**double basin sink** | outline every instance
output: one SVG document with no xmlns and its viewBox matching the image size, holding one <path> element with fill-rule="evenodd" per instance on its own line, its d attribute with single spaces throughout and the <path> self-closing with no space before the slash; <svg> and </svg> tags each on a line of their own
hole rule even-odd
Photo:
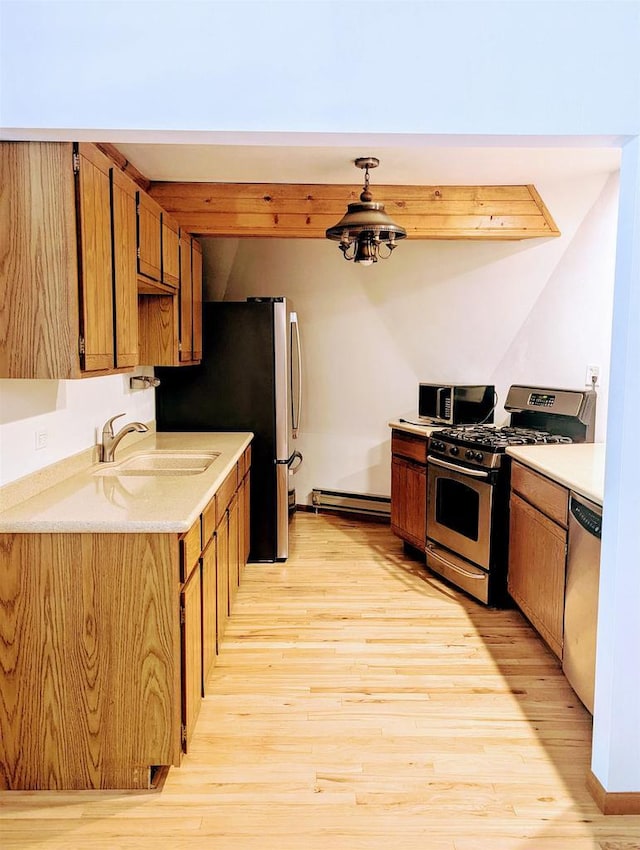
<svg viewBox="0 0 640 850">
<path fill-rule="evenodd" d="M 219 452 L 156 450 L 135 453 L 121 462 L 101 464 L 99 468 L 92 473 L 96 476 L 173 476 L 196 475 L 205 472 L 216 458 L 220 456 Z"/>
</svg>

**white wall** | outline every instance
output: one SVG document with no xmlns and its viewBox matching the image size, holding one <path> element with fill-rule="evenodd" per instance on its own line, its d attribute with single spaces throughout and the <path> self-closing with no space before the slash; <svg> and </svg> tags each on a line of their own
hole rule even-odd
<svg viewBox="0 0 640 850">
<path fill-rule="evenodd" d="M 45 380 L 0 380 L 0 486 L 93 446 L 100 441 L 100 432 L 107 419 L 122 412 L 127 414 L 114 428 L 133 420 L 148 422 L 155 419 L 154 389 L 134 390 L 129 389 L 129 374 L 63 381 Z M 36 449 L 36 435 L 39 431 L 46 434 L 46 448 Z M 138 369 L 135 374 L 153 374 L 151 369 Z"/>
<path fill-rule="evenodd" d="M 110 0 L 21 2 L 3 2 L 0 52 L 3 76 L 13 83 L 3 91 L 3 123 L 8 127 L 212 130 L 528 134 L 623 134 L 639 131 L 638 4 L 611 0 L 486 2 L 430 2 L 426 0 L 333 2 L 251 2 Z M 373 76 L 376 80 L 365 97 L 360 92 Z"/>
<path fill-rule="evenodd" d="M 520 382 L 565 387 L 583 387 L 588 362 L 601 366 L 597 437 L 603 440 L 605 431 L 616 228 L 617 176 L 598 175 L 539 188 L 563 235 L 557 239 L 491 243 L 420 241 L 405 240 L 390 259 L 366 269 L 344 261 L 333 242 L 312 240 L 203 240 L 208 299 L 239 300 L 251 295 L 287 295 L 299 313 L 305 362 L 303 416 L 299 447 L 306 459 L 295 479 L 298 502 L 310 501 L 310 489 L 321 487 L 389 495 L 390 478 L 390 418 L 416 416 L 417 385 L 420 380 L 495 383 L 499 392 L 498 420 L 504 419 L 503 403 L 509 384 Z"/>
</svg>

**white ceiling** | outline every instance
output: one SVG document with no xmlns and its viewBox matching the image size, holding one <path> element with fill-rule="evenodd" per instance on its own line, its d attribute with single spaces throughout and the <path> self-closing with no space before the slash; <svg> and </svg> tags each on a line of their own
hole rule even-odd
<svg viewBox="0 0 640 850">
<path fill-rule="evenodd" d="M 467 146 L 422 143 L 414 137 L 404 137 L 400 143 L 363 136 L 353 143 L 332 139 L 330 144 L 296 143 L 285 137 L 281 143 L 257 144 L 216 144 L 113 142 L 138 170 L 150 180 L 177 181 L 282 183 L 362 183 L 362 172 L 355 168 L 352 161 L 359 156 L 378 156 L 381 165 L 371 176 L 373 189 L 376 183 L 389 185 L 508 184 L 541 183 L 552 180 L 619 171 L 620 149 L 613 146 L 586 147 L 579 145 L 568 147 L 531 145 Z"/>
</svg>

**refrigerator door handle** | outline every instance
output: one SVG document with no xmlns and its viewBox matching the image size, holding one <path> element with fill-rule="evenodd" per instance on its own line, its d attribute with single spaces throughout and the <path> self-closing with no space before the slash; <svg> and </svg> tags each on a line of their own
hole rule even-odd
<svg viewBox="0 0 640 850">
<path fill-rule="evenodd" d="M 290 372 L 291 398 L 292 430 L 292 438 L 297 439 L 300 423 L 302 392 L 302 363 L 299 328 L 299 324 L 296 311 L 290 314 L 291 334 L 291 349 L 293 352 L 294 336 L 295 334 L 295 339 L 297 371 L 297 391 L 294 395 L 294 375 L 293 356 L 291 357 Z"/>
</svg>

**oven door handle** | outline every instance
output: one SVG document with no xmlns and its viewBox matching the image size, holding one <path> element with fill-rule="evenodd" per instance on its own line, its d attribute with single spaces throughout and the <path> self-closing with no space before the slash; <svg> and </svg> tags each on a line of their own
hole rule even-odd
<svg viewBox="0 0 640 850">
<path fill-rule="evenodd" d="M 461 474 L 476 478 L 487 479 L 489 478 L 489 472 L 485 470 L 481 470 L 466 468 L 432 456 L 428 456 L 428 462 L 436 466 L 457 472 Z"/>
<path fill-rule="evenodd" d="M 466 577 L 477 580 L 484 580 L 486 575 L 471 572 L 464 569 L 445 558 L 434 550 L 433 544 L 428 543 L 427 541 L 426 548 L 427 553 L 435 559 L 439 561 L 452 570 Z"/>
</svg>

